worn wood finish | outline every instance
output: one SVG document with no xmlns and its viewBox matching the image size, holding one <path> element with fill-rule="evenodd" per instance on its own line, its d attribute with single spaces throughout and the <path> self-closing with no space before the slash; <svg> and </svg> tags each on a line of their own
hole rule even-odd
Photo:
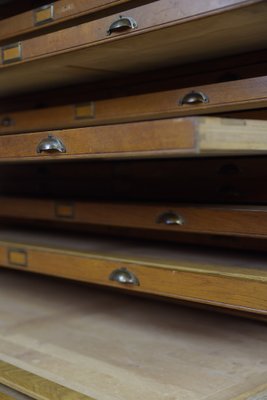
<svg viewBox="0 0 267 400">
<path fill-rule="evenodd" d="M 4 393 L 1 393 L 0 391 L 0 399 L 3 400 L 16 400 L 16 399 L 15 397 L 11 397 L 11 396 Z"/>
<path fill-rule="evenodd" d="M 32 400 L 35 398 L 27 396 L 18 391 L 13 389 L 8 386 L 3 385 L 0 383 L 0 399 L 3 400 Z M 1 383 L 1 372 L 0 374 L 0 381 Z M 0 361 L 1 364 L 5 364 L 4 363 Z"/>
<path fill-rule="evenodd" d="M 227 119 L 204 117 L 191 117 L 193 118 L 169 119 L 124 124 L 53 131 L 49 134 L 60 140 L 66 148 L 66 152 L 49 151 L 38 152 L 38 146 L 43 140 L 48 138 L 48 132 L 30 133 L 23 135 L 6 135 L 0 137 L 0 161 L 41 160 L 86 158 L 98 158 L 165 157 L 203 155 L 251 154 L 267 152 L 266 121 Z"/>
<path fill-rule="evenodd" d="M 49 152 L 37 153 L 37 147 L 42 140 L 48 137 L 48 132 L 36 133 L 31 133 L 23 135 L 0 136 L 0 158 L 2 161 L 26 159 L 47 160 L 57 158 L 64 159 L 80 157 L 84 158 L 97 157 L 122 157 L 143 155 L 144 156 L 152 156 L 175 153 L 194 154 L 196 150 L 195 134 L 195 124 L 193 120 L 164 120 L 160 121 L 146 122 L 96 127 L 81 128 L 70 130 L 51 131 L 53 135 L 62 141 L 66 148 L 66 153 Z"/>
<path fill-rule="evenodd" d="M 178 117 L 190 115 L 224 112 L 231 110 L 246 110 L 263 107 L 267 107 L 267 76 L 201 86 L 190 87 L 186 88 L 126 97 L 114 98 L 94 101 L 94 98 L 89 98 L 87 103 L 63 105 L 56 107 L 52 107 L 0 114 L 0 133 L 5 134 L 23 132 L 49 130 L 96 125 L 111 123 L 126 122 L 140 120 L 147 120 L 155 118 Z M 204 93 L 209 99 L 209 103 L 203 103 L 187 105 L 182 105 L 178 103 L 184 96 L 193 91 Z M 253 120 L 257 117 L 261 120 L 261 114 L 252 114 Z M 242 114 L 246 119 L 246 113 L 247 111 Z"/>
<path fill-rule="evenodd" d="M 3 397 L 3 400 L 7 399 L 22 400 L 32 399 L 41 400 L 61 400 L 65 399 L 72 400 L 93 400 L 92 398 L 50 381 L 28 371 L 8 363 L 1 360 L 0 363 L 0 382 L 11 388 L 12 388 L 19 392 L 17 395 L 13 392 L 14 399 L 9 396 Z M 27 396 L 20 395 L 20 393 L 26 394 Z M 0 392 L 0 399 L 2 400 L 2 395 Z"/>
<path fill-rule="evenodd" d="M 54 29 L 58 29 L 62 28 L 61 23 L 71 22 L 73 25 L 78 22 L 76 18 L 86 17 L 90 20 L 91 14 L 124 4 L 129 4 L 129 7 L 134 6 L 135 0 L 90 0 L 90 2 L 83 0 L 59 0 L 53 3 L 53 19 L 38 25 L 35 25 L 35 16 L 34 18 L 35 9 L 11 16 L 11 17 L 0 20 L 0 43 L 10 42 L 25 36 L 43 34 L 45 29 L 53 27 Z"/>
<path fill-rule="evenodd" d="M 236 206 L 214 205 L 205 205 L 201 206 L 172 203 L 160 204 L 144 204 L 93 202 L 86 202 L 15 197 L 10 197 L 2 196 L 0 199 L 0 216 L 25 220 L 56 221 L 74 224 L 87 224 L 131 228 L 138 228 L 174 232 L 189 232 L 193 233 L 225 235 L 260 237 L 267 237 L 267 206 Z M 159 223 L 159 217 L 170 212 L 175 214 L 182 220 L 181 225 L 169 225 L 163 222 Z"/>
<path fill-rule="evenodd" d="M 267 32 L 266 21 L 267 5 L 265 1 L 250 1 L 241 1 L 239 5 L 234 0 L 232 6 L 225 7 L 214 12 L 196 17 L 181 18 L 181 9 L 172 2 L 172 7 L 166 9 L 165 2 L 154 2 L 131 10 L 130 14 L 138 20 L 139 28 L 128 33 L 120 33 L 107 37 L 106 30 L 119 15 L 107 17 L 36 38 L 30 39 L 22 42 L 22 61 L 11 65 L 2 65 L 0 82 L 2 96 L 10 95 L 40 89 L 63 86 L 69 83 L 75 84 L 96 79 L 119 76 L 123 73 L 135 72 L 158 68 L 227 55 L 266 48 L 264 38 Z M 199 6 L 205 3 L 197 2 Z M 202 35 L 197 34 L 201 29 Z M 229 29 L 225 29 L 226 23 Z M 191 3 L 185 2 L 186 6 Z"/>
<path fill-rule="evenodd" d="M 244 53 L 236 56 L 231 56 L 188 64 L 178 65 L 174 67 L 139 73 L 132 73 L 130 79 L 122 74 L 119 78 L 115 80 L 105 79 L 99 82 L 84 83 L 79 85 L 70 85 L 59 90 L 57 88 L 45 90 L 33 93 L 5 97 L 5 101 L 0 104 L 0 110 L 1 114 L 23 110 L 27 110 L 45 108 L 66 105 L 83 103 L 93 100 L 107 99 L 130 96 L 140 94 L 171 90 L 188 87 L 193 89 L 198 86 L 209 85 L 222 82 L 227 82 L 265 76 L 267 67 L 267 50 Z"/>
<path fill-rule="evenodd" d="M 62 398 L 48 395 L 44 379 L 77 391 L 82 394 L 78 398 L 91 397 L 96 400 L 135 400 L 140 397 L 149 400 L 162 400 L 163 396 L 167 399 L 178 397 L 187 400 L 238 400 L 256 400 L 265 396 L 267 375 L 266 326 L 262 323 L 185 308 L 170 304 L 101 291 L 72 283 L 41 278 L 37 276 L 21 275 L 12 271 L 1 271 L 0 310 L 1 325 L 0 334 L 1 373 L 13 385 L 33 387 L 36 393 L 43 391 L 43 399 Z"/>
<path fill-rule="evenodd" d="M 134 292 L 149 293 L 196 302 L 212 304 L 222 307 L 237 309 L 263 315 L 267 314 L 267 301 L 266 290 L 267 280 L 266 255 L 256 255 L 242 252 L 226 251 L 189 247 L 161 245 L 157 243 L 148 244 L 117 239 L 90 237 L 67 234 L 67 235 L 34 231 L 30 232 L 10 229 L 2 229 L 0 233 L 0 265 L 11 268 L 17 268 L 27 271 L 68 278 L 116 288 L 125 288 Z M 139 286 L 114 282 L 109 279 L 111 272 L 119 268 L 126 268 L 136 275 L 140 282 Z"/>
</svg>

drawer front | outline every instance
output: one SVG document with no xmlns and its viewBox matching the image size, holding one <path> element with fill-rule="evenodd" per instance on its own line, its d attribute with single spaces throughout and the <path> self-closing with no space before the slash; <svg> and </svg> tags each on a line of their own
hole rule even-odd
<svg viewBox="0 0 267 400">
<path fill-rule="evenodd" d="M 129 73 L 155 69 L 155 65 L 160 68 L 182 64 L 239 53 L 262 49 L 266 46 L 264 39 L 267 33 L 266 20 L 267 8 L 265 2 L 257 1 L 223 2 L 219 2 L 220 6 L 225 3 L 225 7 L 207 12 L 199 10 L 192 17 L 191 2 L 184 1 L 185 6 L 190 8 L 189 12 L 181 9 L 179 0 L 169 0 L 170 8 L 166 7 L 166 1 L 157 1 L 127 11 L 121 17 L 133 19 L 137 22 L 137 27 L 121 32 L 120 14 L 93 21 L 31 39 L 26 40 L 2 47 L 2 58 L 0 82 L 1 88 L 1 96 L 8 96 L 24 92 L 28 90 L 48 89 L 52 87 L 60 87 L 99 79 L 121 77 L 122 72 Z M 107 31 L 114 25 L 119 27 L 119 32 L 115 31 L 108 36 Z M 228 26 L 233 26 L 238 35 L 233 34 L 231 29 L 225 30 L 225 23 L 226 17 Z M 200 8 L 214 3 L 197 1 Z M 197 34 L 201 28 L 202 36 Z M 230 40 L 232 47 L 227 46 Z"/>
<path fill-rule="evenodd" d="M 128 4 L 128 2 L 130 7 L 134 6 L 135 0 L 90 0 L 90 2 L 83 0 L 60 0 L 41 7 L 3 19 L 0 22 L 0 42 L 5 42 L 13 40 L 17 37 L 28 34 L 33 34 L 38 35 L 40 30 L 42 34 L 45 27 L 49 27 L 69 21 L 73 19 L 86 16 L 86 15 L 91 16 L 91 14 L 108 9 L 112 7 Z"/>
<path fill-rule="evenodd" d="M 0 137 L 0 160 L 40 159 L 41 160 L 55 158 L 63 159 L 80 157 L 84 158 L 91 157 L 130 157 L 147 155 L 160 156 L 176 154 L 193 154 L 197 151 L 195 141 L 195 128 L 193 120 L 183 120 L 161 120 L 157 121 L 86 128 L 82 128 L 74 130 L 56 131 L 56 135 L 48 136 L 49 132 L 37 133 L 21 135 L 9 135 Z"/>
<path fill-rule="evenodd" d="M 266 121 L 242 120 L 205 117 L 185 118 L 169 119 L 114 125 L 108 125 L 47 132 L 29 133 L 22 135 L 0 135 L 0 160 L 4 161 L 40 159 L 38 160 L 61 158 L 97 158 L 114 157 L 118 158 L 129 157 L 163 157 L 203 155 L 211 155 L 216 156 L 246 154 L 263 154 L 267 152 Z"/>
<path fill-rule="evenodd" d="M 139 120 L 148 120 L 153 118 L 178 117 L 200 114 L 224 112 L 234 110 L 246 110 L 267 107 L 267 76 L 223 83 L 199 86 L 167 91 L 98 101 L 79 104 L 54 107 L 36 110 L 30 110 L 5 114 L 0 114 L 0 134 L 39 131 L 49 129 L 60 129 L 105 124 L 110 123 L 129 122 Z"/>
<path fill-rule="evenodd" d="M 150 266 L 132 261 L 124 261 L 112 259 L 103 259 L 102 257 L 90 258 L 83 254 L 67 254 L 56 250 L 27 248 L 12 244 L 6 245 L 1 244 L 0 249 L 0 265 L 27 271 L 62 277 L 139 292 L 147 293 L 180 299 L 242 310 L 267 315 L 267 283 L 266 278 L 248 277 L 244 274 L 229 275 L 222 273 L 212 273 L 204 270 L 194 271 L 187 270 L 181 266 L 175 268 L 167 265 L 163 268 Z M 24 252 L 27 257 L 27 264 L 19 265 L 10 260 L 10 251 L 19 253 Z"/>
<path fill-rule="evenodd" d="M 42 200 L 36 199 L 0 197 L 0 216 L 24 219 L 29 219 L 49 221 L 64 221 L 70 223 L 75 223 L 99 225 L 119 227 L 138 228 L 174 232 L 189 232 L 193 233 L 261 237 L 267 237 L 267 207 L 262 207 L 200 206 L 180 205 L 174 204 L 156 205 L 117 203 L 109 203 L 103 202 L 99 203 L 87 202 Z"/>
<path fill-rule="evenodd" d="M 23 41 L 22 45 L 23 49 L 23 60 L 41 57 L 50 53 L 65 51 L 74 47 L 92 44 L 101 41 L 105 41 L 108 39 L 107 32 L 111 29 L 109 33 L 111 37 L 120 35 L 125 32 L 133 32 L 137 33 L 149 29 L 155 29 L 162 24 L 178 23 L 184 19 L 199 16 L 213 12 L 218 12 L 226 7 L 237 6 L 245 2 L 242 0 L 223 0 L 214 4 L 209 0 L 200 1 L 194 0 L 189 2 L 186 0 L 165 0 L 163 1 L 155 1 L 143 6 L 129 9 L 123 13 L 123 17 L 132 18 L 136 23 L 136 25 L 131 26 L 131 20 L 124 20 L 120 21 L 120 14 L 116 14 L 72 27 L 35 38 L 33 38 Z M 12 62 L 12 55 L 6 57 L 3 50 L 3 54 L 2 62 Z M 112 30 L 112 23 L 114 26 Z"/>
</svg>

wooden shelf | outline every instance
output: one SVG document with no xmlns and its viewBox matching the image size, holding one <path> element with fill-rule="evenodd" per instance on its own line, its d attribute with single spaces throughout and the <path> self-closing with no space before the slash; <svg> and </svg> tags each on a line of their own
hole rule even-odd
<svg viewBox="0 0 267 400">
<path fill-rule="evenodd" d="M 0 201 L 0 216 L 6 218 L 13 218 L 28 221 L 64 222 L 66 224 L 100 225 L 108 227 L 117 227 L 146 229 L 176 233 L 185 232 L 204 234 L 240 236 L 267 238 L 267 206 L 208 205 L 202 205 L 171 203 L 145 203 L 101 202 L 66 200 L 57 200 L 1 196 Z"/>
<path fill-rule="evenodd" d="M 1 270 L 0 311 L 1 326 L 0 331 L 0 381 L 39 399 L 49 400 L 62 398 L 75 399 L 116 400 L 120 399 L 129 400 L 137 399 L 156 400 L 176 396 L 189 400 L 209 399 L 224 400 L 263 398 L 267 393 L 266 342 L 267 326 L 258 322 L 181 307 L 176 305 L 101 291 L 73 283 Z"/>
<path fill-rule="evenodd" d="M 59 234 L 52 232 L 28 231 L 17 229 L 2 229 L 0 233 L 0 266 L 16 268 L 28 271 L 57 276 L 144 293 L 149 293 L 197 302 L 216 305 L 222 307 L 244 310 L 261 315 L 267 315 L 267 300 L 266 289 L 267 281 L 266 254 L 256 254 L 247 252 L 229 251 L 189 246 L 150 243 L 104 237 L 96 237 L 73 234 Z M 112 274 L 120 275 L 125 269 L 136 276 L 139 283 L 125 283 L 112 279 Z"/>
<path fill-rule="evenodd" d="M 128 158 L 155 158 L 178 157 L 209 156 L 240 155 L 266 154 L 267 150 L 266 121 L 229 119 L 205 117 L 184 118 L 168 119 L 120 124 L 87 127 L 34 133 L 6 135 L 0 136 L 0 161 L 4 162 L 33 160 L 40 161 L 60 159 L 76 159 L 113 158 L 117 159 Z"/>
<path fill-rule="evenodd" d="M 82 18 L 92 19 L 92 14 L 122 5 L 129 5 L 131 8 L 136 2 L 136 0 L 91 0 L 88 2 L 81 0 L 75 0 L 75 2 L 71 2 L 70 0 L 58 0 L 55 2 L 51 2 L 46 5 L 23 12 L 10 17 L 0 20 L 0 43 L 9 43 L 13 41 L 17 38 L 35 36 L 42 34 L 52 28 L 53 30 L 62 29 L 66 23 L 74 25 Z"/>
<path fill-rule="evenodd" d="M 243 119 L 250 109 L 262 108 L 267 106 L 267 76 L 259 77 L 193 87 L 121 97 L 95 101 L 88 94 L 88 102 L 64 105 L 59 106 L 5 113 L 0 114 L 0 134 L 19 133 L 61 129 L 128 122 L 195 115 L 220 113 L 235 110 L 246 110 L 243 114 Z M 208 100 L 194 104 L 181 104 L 182 99 L 193 92 L 200 93 L 206 96 Z M 260 119 L 265 111 L 263 110 L 262 114 L 257 111 L 256 116 Z"/>
<path fill-rule="evenodd" d="M 266 21 L 267 9 L 267 3 L 261 0 L 233 1 L 224 1 L 225 8 L 210 9 L 211 1 L 201 2 L 195 0 L 194 5 L 204 9 L 193 16 L 191 2 L 184 1 L 185 13 L 182 17 L 179 11 L 180 0 L 176 0 L 177 8 L 172 0 L 167 8 L 165 2 L 157 1 L 130 10 L 126 13 L 138 21 L 138 28 L 129 32 L 117 33 L 107 36 L 107 31 L 110 25 L 119 18 L 119 14 L 114 15 L 41 36 L 16 43 L 11 47 L 3 50 L 0 81 L 2 97 L 9 95 L 74 84 L 107 78 L 120 77 L 124 74 L 165 67 L 246 52 L 260 50 L 266 47 L 265 39 L 267 31 Z"/>
</svg>

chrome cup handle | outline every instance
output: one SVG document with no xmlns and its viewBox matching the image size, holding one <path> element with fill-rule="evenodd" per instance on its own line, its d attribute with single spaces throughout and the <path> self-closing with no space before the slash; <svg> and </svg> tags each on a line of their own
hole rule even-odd
<svg viewBox="0 0 267 400">
<path fill-rule="evenodd" d="M 36 149 L 37 153 L 43 153 L 41 152 L 52 153 L 58 152 L 60 153 L 64 153 L 66 152 L 66 148 L 64 144 L 61 140 L 57 138 L 52 135 L 48 135 L 48 137 L 44 139 L 38 144 Z"/>
<path fill-rule="evenodd" d="M 183 225 L 184 223 L 184 219 L 179 215 L 171 211 L 167 212 L 166 212 L 158 216 L 156 220 L 156 223 L 162 223 L 168 225 Z"/>
<path fill-rule="evenodd" d="M 111 272 L 110 276 L 109 274 L 109 279 L 110 281 L 114 281 L 118 283 L 123 284 L 139 286 L 140 284 L 139 280 L 138 279 L 131 271 L 127 270 L 127 268 L 120 268 Z"/>
<path fill-rule="evenodd" d="M 137 28 L 138 25 L 134 18 L 130 17 L 128 17 L 120 16 L 118 20 L 114 21 L 110 26 L 107 32 L 108 35 L 110 35 L 115 32 L 119 32 L 133 29 Z"/>
</svg>

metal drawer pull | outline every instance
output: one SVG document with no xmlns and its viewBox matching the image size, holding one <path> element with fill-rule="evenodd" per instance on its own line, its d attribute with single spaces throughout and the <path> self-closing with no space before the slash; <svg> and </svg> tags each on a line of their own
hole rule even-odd
<svg viewBox="0 0 267 400">
<path fill-rule="evenodd" d="M 189 105 L 197 104 L 202 103 L 207 103 L 209 102 L 209 98 L 203 93 L 202 92 L 198 92 L 192 91 L 184 96 L 179 100 L 179 104 L 182 105 L 186 104 Z"/>
<path fill-rule="evenodd" d="M 131 17 L 126 17 L 120 16 L 118 20 L 115 21 L 111 24 L 107 33 L 109 35 L 114 32 L 118 32 L 130 29 L 134 29 L 137 28 L 138 25 L 136 21 Z"/>
<path fill-rule="evenodd" d="M 157 218 L 156 222 L 159 223 L 163 223 L 167 225 L 183 225 L 184 223 L 184 222 L 183 218 L 179 215 L 173 212 L 167 212 L 162 214 Z"/>
<path fill-rule="evenodd" d="M 129 271 L 125 268 L 120 268 L 111 272 L 110 277 L 109 275 L 109 280 L 117 282 L 123 284 L 127 284 L 139 286 L 140 284 L 139 280 L 138 279 L 133 273 Z"/>
<path fill-rule="evenodd" d="M 61 140 L 51 135 L 48 135 L 48 138 L 43 139 L 38 145 L 36 150 L 38 154 L 39 153 L 43 152 L 52 153 L 56 152 L 65 153 L 66 151 L 65 145 L 61 142 Z"/>
</svg>

